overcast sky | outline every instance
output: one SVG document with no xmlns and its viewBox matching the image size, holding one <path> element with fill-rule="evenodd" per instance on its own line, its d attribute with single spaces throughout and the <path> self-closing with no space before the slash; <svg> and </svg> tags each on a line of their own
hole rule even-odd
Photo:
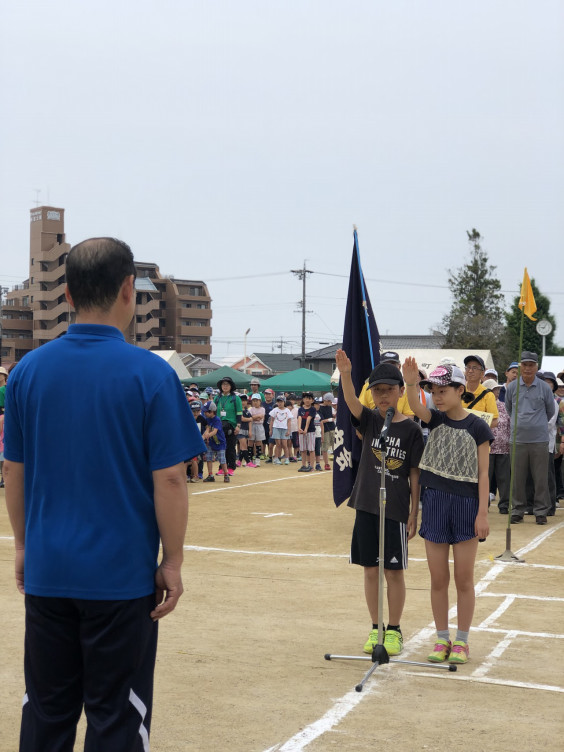
<svg viewBox="0 0 564 752">
<path fill-rule="evenodd" d="M 0 284 L 12 285 L 28 277 L 29 211 L 37 202 L 65 208 L 67 241 L 74 243 L 94 235 L 115 235 L 129 243 L 137 260 L 157 262 L 162 273 L 207 281 L 213 300 L 213 360 L 243 352 L 243 333 L 250 326 L 247 351 L 269 351 L 282 341 L 285 353 L 301 347 L 301 281 L 290 272 L 307 264 L 307 349 L 341 340 L 352 245 L 352 224 L 358 225 L 362 265 L 381 334 L 427 334 L 449 310 L 448 269 L 460 267 L 468 256 L 467 230 L 477 227 L 510 302 L 518 290 L 525 265 L 550 300 L 558 322 L 557 341 L 564 346 L 563 232 L 564 228 L 564 4 L 561 0 L 402 1 L 260 0 L 160 0 L 22 1 L 4 4 L 0 36 L 0 55 L 3 116 L 0 121 Z"/>
</svg>

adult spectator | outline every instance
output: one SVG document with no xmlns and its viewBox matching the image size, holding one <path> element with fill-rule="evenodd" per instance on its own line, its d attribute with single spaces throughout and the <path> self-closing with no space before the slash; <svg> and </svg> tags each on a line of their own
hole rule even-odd
<svg viewBox="0 0 564 752">
<path fill-rule="evenodd" d="M 237 437 L 240 430 L 242 413 L 243 409 L 241 400 L 239 396 L 235 394 L 235 384 L 231 377 L 227 376 L 217 382 L 217 386 L 219 393 L 214 400 L 217 407 L 217 416 L 221 421 L 226 440 L 226 448 L 225 452 L 228 471 L 229 475 L 233 475 L 236 467 L 237 455 L 236 451 Z M 224 470 L 220 470 L 218 474 L 222 475 Z"/>
<path fill-rule="evenodd" d="M 555 398 L 559 405 L 559 412 L 557 422 L 557 428 L 555 452 L 555 462 L 556 488 L 557 502 L 564 498 L 564 482 L 562 473 L 562 469 L 564 452 L 564 383 L 560 377 L 557 377 L 557 386 L 555 394 Z"/>
<path fill-rule="evenodd" d="M 67 334 L 29 353 L 9 378 L 6 399 L 6 501 L 15 539 L 17 588 L 25 595 L 26 623 L 24 671 L 26 691 L 23 701 L 20 751 L 71 750 L 83 704 L 87 720 L 86 749 L 130 752 L 148 749 L 158 620 L 172 611 L 183 591 L 181 571 L 188 502 L 184 461 L 204 451 L 203 443 L 176 373 L 165 361 L 149 351 L 127 344 L 123 335 L 135 312 L 135 269 L 131 250 L 125 243 L 109 238 L 94 238 L 72 247 L 66 261 L 67 300 L 76 310 L 76 323 L 69 326 Z M 158 566 L 159 538 L 162 543 L 162 559 Z"/>
<path fill-rule="evenodd" d="M 469 355 L 464 359 L 466 383 L 466 392 L 464 399 L 466 409 L 472 409 L 489 413 L 493 416 L 490 425 L 492 429 L 496 427 L 498 420 L 498 412 L 495 397 L 492 392 L 486 389 L 481 382 L 482 377 L 485 371 L 485 365 L 483 359 L 477 355 Z"/>
<path fill-rule="evenodd" d="M 556 395 L 557 385 L 557 379 L 554 373 L 549 371 L 544 371 L 540 377 L 549 385 L 553 393 L 556 405 L 555 413 L 549 422 L 549 448 L 548 479 L 550 506 L 548 516 L 554 516 L 555 512 L 558 495 L 557 481 L 556 476 L 556 464 L 557 452 L 561 460 L 560 447 L 557 441 L 559 430 L 559 423 L 562 424 L 564 417 L 564 404 L 561 399 Z M 559 471 L 562 469 L 559 465 Z"/>
<path fill-rule="evenodd" d="M 533 512 L 539 525 L 546 524 L 550 506 L 548 486 L 549 434 L 548 423 L 554 414 L 556 406 L 551 387 L 537 376 L 538 366 L 538 357 L 536 353 L 524 350 L 521 354 L 521 377 L 509 383 L 506 389 L 505 405 L 511 420 L 511 433 L 515 438 L 516 443 L 514 465 L 514 496 L 511 523 L 519 523 L 523 521 L 527 500 L 526 487 L 527 475 L 530 470 L 534 487 Z M 516 397 L 518 385 L 519 389 L 518 405 Z"/>
<path fill-rule="evenodd" d="M 498 399 L 502 402 L 505 402 L 505 397 L 506 389 L 507 385 L 513 381 L 517 378 L 518 374 L 519 363 L 515 361 L 510 364 L 505 372 L 506 379 L 506 383 L 503 385 L 501 387 Z"/>
<path fill-rule="evenodd" d="M 493 378 L 483 382 L 485 389 L 491 389 L 496 399 L 499 417 L 496 427 L 492 431 L 495 439 L 490 448 L 489 467 L 490 493 L 495 492 L 496 486 L 499 495 L 498 510 L 500 514 L 508 514 L 510 483 L 510 419 L 505 407 L 498 397 L 501 387 Z"/>
<path fill-rule="evenodd" d="M 484 372 L 482 381 L 490 380 L 494 380 L 497 384 L 498 378 L 498 371 L 492 368 L 487 368 Z"/>
<path fill-rule="evenodd" d="M 252 400 L 252 395 L 254 394 L 259 396 L 262 403 L 264 400 L 264 395 L 260 391 L 260 380 L 256 377 L 252 377 L 250 384 L 249 405 Z"/>
</svg>

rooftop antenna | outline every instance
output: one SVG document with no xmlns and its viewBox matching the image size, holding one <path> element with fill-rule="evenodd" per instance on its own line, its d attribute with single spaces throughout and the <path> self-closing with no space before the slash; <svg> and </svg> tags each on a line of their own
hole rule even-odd
<svg viewBox="0 0 564 752">
<path fill-rule="evenodd" d="M 41 189 L 34 189 L 35 194 L 36 192 L 35 206 L 37 207 L 40 205 L 39 196 L 41 192 Z"/>
</svg>

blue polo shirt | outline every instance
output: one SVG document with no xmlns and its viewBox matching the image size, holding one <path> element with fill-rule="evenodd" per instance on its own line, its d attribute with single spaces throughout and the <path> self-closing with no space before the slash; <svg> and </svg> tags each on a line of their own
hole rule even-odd
<svg viewBox="0 0 564 752">
<path fill-rule="evenodd" d="M 549 439 L 548 422 L 552 417 L 556 408 L 554 397 L 550 386 L 536 375 L 531 385 L 527 386 L 521 376 L 519 386 L 519 399 L 517 417 L 517 432 L 516 439 L 517 443 L 548 443 Z M 515 431 L 517 379 L 508 384 L 506 388 L 505 405 L 511 420 L 511 437 Z"/>
<path fill-rule="evenodd" d="M 71 324 L 66 335 L 29 353 L 11 373 L 6 395 L 5 458 L 24 465 L 25 497 L 25 591 L 33 595 L 101 600 L 133 599 L 153 593 L 159 546 L 159 533 L 155 513 L 152 471 L 167 468 L 205 451 L 202 439 L 176 373 L 163 359 L 151 352 L 127 344 L 121 332 L 114 327 L 85 324 Z"/>
</svg>

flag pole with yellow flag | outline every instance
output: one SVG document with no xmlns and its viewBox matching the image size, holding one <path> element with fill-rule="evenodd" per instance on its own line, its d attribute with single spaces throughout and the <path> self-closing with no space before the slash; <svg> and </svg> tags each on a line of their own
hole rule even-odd
<svg viewBox="0 0 564 752">
<path fill-rule="evenodd" d="M 508 512 L 508 517 L 506 533 L 506 550 L 501 554 L 496 557 L 496 559 L 504 562 L 518 562 L 520 563 L 524 561 L 511 552 L 511 520 L 513 504 L 514 472 L 518 413 L 519 395 L 521 376 L 521 365 L 519 361 L 514 412 L 515 419 L 512 428 L 513 434 L 511 456 L 510 485 Z M 529 276 L 526 268 L 525 268 L 518 305 L 522 313 L 520 326 L 519 353 L 520 360 L 523 346 L 524 322 L 525 315 L 532 321 L 536 321 L 533 314 L 537 311 L 536 304 Z"/>
</svg>

